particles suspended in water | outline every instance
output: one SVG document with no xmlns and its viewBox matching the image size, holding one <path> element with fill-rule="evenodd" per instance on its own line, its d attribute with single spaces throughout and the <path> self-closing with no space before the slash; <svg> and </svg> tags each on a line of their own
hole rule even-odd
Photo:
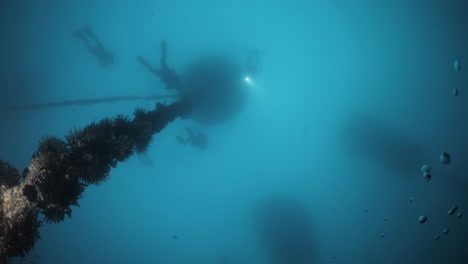
<svg viewBox="0 0 468 264">
<path fill-rule="evenodd" d="M 384 238 L 385 234 L 384 236 L 384 233 L 381 233 L 380 236 L 382 238 Z"/>
<path fill-rule="evenodd" d="M 414 199 L 415 198 L 409 198 L 409 202 L 412 202 Z"/>
<path fill-rule="evenodd" d="M 459 206 L 455 205 L 448 211 L 448 215 L 452 215 L 457 211 L 458 207 Z"/>
<path fill-rule="evenodd" d="M 440 235 L 435 235 L 434 238 L 435 240 L 439 240 L 440 239 Z"/>
<path fill-rule="evenodd" d="M 430 173 L 430 169 L 429 165 L 425 164 L 421 166 L 421 172 L 424 173 Z"/>
<path fill-rule="evenodd" d="M 462 218 L 463 215 L 462 212 L 460 212 L 457 214 L 457 218 L 460 218 L 458 219 Z"/>
<path fill-rule="evenodd" d="M 430 181 L 432 177 L 430 173 L 429 172 L 425 172 L 423 175 L 423 179 L 424 179 L 429 182 Z"/>
<path fill-rule="evenodd" d="M 445 152 L 442 152 L 440 155 L 440 159 L 441 163 L 445 164 L 449 164 L 451 162 L 451 158 L 449 153 Z"/>
<path fill-rule="evenodd" d="M 421 224 L 425 223 L 427 220 L 428 219 L 427 216 L 423 215 L 422 215 L 418 218 L 418 222 Z"/>
<path fill-rule="evenodd" d="M 451 231 L 447 228 L 446 228 L 442 230 L 443 235 L 444 234 L 447 234 Z"/>
<path fill-rule="evenodd" d="M 454 89 L 453 87 L 452 94 L 454 96 L 458 96 L 459 92 L 457 87 L 455 87 Z"/>
<path fill-rule="evenodd" d="M 389 218 L 386 217 L 384 217 L 383 220 L 385 221 Z"/>
<path fill-rule="evenodd" d="M 457 60 L 459 59 L 455 60 L 453 66 L 454 64 L 454 68 L 455 72 L 460 72 L 461 70 L 461 64 L 459 60 Z"/>
</svg>

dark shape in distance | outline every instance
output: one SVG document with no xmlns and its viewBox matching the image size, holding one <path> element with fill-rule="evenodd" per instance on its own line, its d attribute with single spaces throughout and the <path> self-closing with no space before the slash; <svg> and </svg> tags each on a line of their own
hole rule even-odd
<svg viewBox="0 0 468 264">
<path fill-rule="evenodd" d="M 101 42 L 89 26 L 85 26 L 82 30 L 75 30 L 74 35 L 84 43 L 86 47 L 90 52 L 92 54 L 98 59 L 102 67 L 106 67 L 116 63 L 115 57 L 113 53 L 105 49 Z M 91 45 L 89 40 L 93 41 L 95 45 Z"/>
<path fill-rule="evenodd" d="M 190 144 L 195 147 L 205 150 L 208 144 L 208 139 L 206 135 L 206 134 L 199 130 L 195 130 L 195 131 L 190 128 L 186 128 L 187 133 L 188 137 L 185 139 L 179 136 L 175 136 L 176 140 L 183 145 Z"/>
<path fill-rule="evenodd" d="M 276 264 L 308 264 L 313 262 L 316 257 L 317 250 L 315 244 L 310 213 L 304 204 L 290 197 L 281 195 L 275 195 L 264 200 L 259 203 L 254 210 L 254 226 L 260 241 L 260 244 L 264 247 L 272 262 Z"/>
<path fill-rule="evenodd" d="M 180 78 L 176 71 L 168 66 L 166 61 L 167 59 L 167 43 L 165 40 L 160 42 L 160 48 L 161 53 L 160 62 L 160 69 L 155 69 L 146 59 L 141 56 L 137 56 L 137 61 L 143 66 L 150 72 L 160 78 L 161 82 L 162 82 L 166 85 L 166 89 L 173 89 L 179 91 L 181 90 L 180 82 Z"/>
<path fill-rule="evenodd" d="M 415 175 L 418 171 L 419 164 L 424 164 L 425 160 L 424 153 L 422 147 L 407 136 L 387 125 L 381 119 L 364 114 L 352 115 L 343 128 L 342 133 L 343 148 L 352 155 L 360 158 L 371 161 L 388 170 L 396 173 L 400 175 Z"/>
</svg>

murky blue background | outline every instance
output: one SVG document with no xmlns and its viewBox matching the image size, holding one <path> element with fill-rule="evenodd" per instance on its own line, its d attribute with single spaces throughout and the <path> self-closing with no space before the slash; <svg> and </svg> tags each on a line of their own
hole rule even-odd
<svg viewBox="0 0 468 264">
<path fill-rule="evenodd" d="M 278 193 L 298 200 L 310 212 L 315 248 L 311 263 L 468 263 L 468 74 L 468 5 L 463 1 L 344 1 L 340 0 L 320 1 L 126 1 L 120 0 L 86 1 L 10 1 L 0 2 L 0 104 L 5 107 L 28 104 L 114 96 L 168 94 L 162 84 L 137 63 L 136 56 L 142 55 L 152 62 L 159 62 L 159 41 L 168 40 L 168 63 L 180 72 L 193 61 L 215 50 L 242 59 L 244 49 L 259 49 L 261 56 L 258 72 L 251 87 L 248 104 L 234 119 L 216 126 L 204 127 L 187 120 L 178 120 L 158 134 L 145 155 L 135 156 L 112 171 L 110 179 L 100 186 L 87 188 L 79 207 L 73 207 L 72 217 L 59 224 L 46 224 L 40 229 L 42 238 L 28 258 L 37 263 L 178 263 L 216 264 L 220 256 L 229 256 L 233 263 L 271 263 L 252 223 L 252 213 L 260 201 Z M 46 135 L 64 136 L 70 129 L 78 128 L 105 117 L 132 113 L 135 106 L 152 107 L 152 101 L 132 101 L 107 104 L 21 111 L 1 111 L 0 116 L 0 159 L 11 162 L 21 171 L 27 164 L 40 139 Z M 103 69 L 72 32 L 89 24 L 106 47 L 117 54 L 119 64 Z M 207 151 L 178 144 L 174 136 L 183 135 L 185 126 L 202 129 L 210 137 Z M 433 176 L 430 182 L 423 180 L 420 168 L 424 163 L 431 165 Z M 452 164 L 442 165 L 438 157 L 444 150 L 452 155 Z M 446 213 L 454 204 L 466 215 L 461 218 Z M 455 72 L 453 62 L 458 59 L 461 63 L 461 72 Z M 428 216 L 427 223 L 419 224 L 418 217 L 423 214 Z M 460 89 L 457 98 L 451 94 L 454 87 Z M 441 234 L 444 228 L 450 229 L 449 235 Z"/>
</svg>

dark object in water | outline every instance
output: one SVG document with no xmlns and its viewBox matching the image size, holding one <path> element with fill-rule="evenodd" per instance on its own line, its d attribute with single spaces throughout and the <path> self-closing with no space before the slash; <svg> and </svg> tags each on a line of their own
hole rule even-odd
<svg viewBox="0 0 468 264">
<path fill-rule="evenodd" d="M 208 140 L 206 134 L 199 130 L 195 130 L 195 131 L 190 128 L 186 128 L 187 133 L 188 137 L 185 139 L 179 136 L 175 136 L 176 140 L 183 145 L 190 144 L 195 147 L 197 147 L 203 150 L 205 150 L 207 146 L 208 142 Z"/>
<path fill-rule="evenodd" d="M 254 217 L 255 228 L 261 243 L 264 247 L 272 262 L 276 264 L 307 264 L 312 263 L 316 256 L 316 250 L 312 228 L 312 224 L 309 212 L 305 206 L 300 202 L 287 196 L 277 195 L 260 202 L 259 206 L 255 208 Z"/>
<path fill-rule="evenodd" d="M 116 63 L 116 59 L 115 58 L 114 53 L 110 52 L 111 51 L 106 50 L 96 35 L 89 26 L 85 26 L 82 30 L 75 30 L 74 35 L 84 43 L 89 52 L 95 56 L 99 60 L 101 67 L 106 67 Z M 93 41 L 95 45 L 91 45 L 89 40 Z"/>
<path fill-rule="evenodd" d="M 413 140 L 403 133 L 397 130 L 379 118 L 370 116 L 366 114 L 355 114 L 350 117 L 348 121 L 342 129 L 343 149 L 351 155 L 362 160 L 366 160 L 398 175 L 405 176 L 414 175 L 417 171 L 417 164 L 422 164 L 426 161 L 422 147 Z"/>
</svg>

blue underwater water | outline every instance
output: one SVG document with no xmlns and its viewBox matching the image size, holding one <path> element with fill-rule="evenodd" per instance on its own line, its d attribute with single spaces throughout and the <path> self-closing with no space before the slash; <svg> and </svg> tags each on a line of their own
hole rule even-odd
<svg viewBox="0 0 468 264">
<path fill-rule="evenodd" d="M 152 109 L 156 102 L 173 103 L 174 97 L 146 100 L 130 100 L 128 96 L 152 96 L 175 95 L 161 81 L 138 63 L 137 56 L 143 56 L 155 66 L 159 66 L 161 41 L 167 41 L 167 63 L 183 77 L 190 65 L 199 58 L 214 54 L 222 54 L 241 67 L 245 66 L 254 51 L 257 55 L 256 71 L 246 75 L 247 100 L 233 116 L 215 124 L 204 124 L 192 119 L 177 119 L 157 134 L 144 154 L 136 154 L 110 171 L 110 178 L 98 186 L 91 185 L 84 192 L 78 207 L 71 206 L 72 216 L 59 223 L 44 223 L 40 229 L 41 238 L 27 257 L 12 259 L 12 263 L 60 264 L 129 263 L 200 264 L 425 263 L 468 263 L 468 68 L 468 3 L 464 1 L 371 1 L 363 0 L 223 1 L 207 0 L 139 1 L 107 0 L 61 1 L 57 0 L 25 1 L 4 0 L 0 4 L 0 160 L 8 161 L 21 171 L 28 166 L 41 138 L 49 134 L 63 138 L 71 129 L 84 127 L 92 122 L 122 114 L 131 116 L 136 107 Z M 74 32 L 87 24 L 107 49 L 115 54 L 113 64 L 103 67 Z M 205 149 L 184 141 L 189 132 L 186 128 L 203 132 L 208 139 Z M 431 178 L 424 177 L 421 166 L 430 165 Z M 451 156 L 447 165 L 439 158 L 444 151 Z M 53 102 L 69 102 L 57 106 Z"/>
</svg>

